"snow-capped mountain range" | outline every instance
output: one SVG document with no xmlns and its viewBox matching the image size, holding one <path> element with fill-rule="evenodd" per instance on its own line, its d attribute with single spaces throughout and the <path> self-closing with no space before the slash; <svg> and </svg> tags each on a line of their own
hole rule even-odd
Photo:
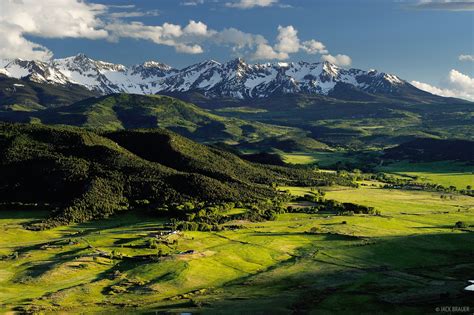
<svg viewBox="0 0 474 315">
<path fill-rule="evenodd" d="M 158 62 L 152 61 L 130 67 L 91 59 L 82 54 L 71 57 L 44 62 L 17 59 L 11 60 L 0 60 L 0 74 L 19 79 L 27 79 L 35 82 L 59 85 L 77 84 L 102 94 L 119 93 L 128 93 L 145 94 L 199 92 L 211 98 L 229 97 L 241 99 L 269 97 L 277 93 L 282 94 L 306 93 L 311 94 L 330 95 L 338 84 L 371 94 L 389 94 L 395 92 L 402 86 L 412 85 L 396 76 L 373 70 L 344 69 L 330 63 L 311 63 L 307 62 L 248 64 L 240 58 L 224 63 L 209 60 L 179 70 Z"/>
</svg>

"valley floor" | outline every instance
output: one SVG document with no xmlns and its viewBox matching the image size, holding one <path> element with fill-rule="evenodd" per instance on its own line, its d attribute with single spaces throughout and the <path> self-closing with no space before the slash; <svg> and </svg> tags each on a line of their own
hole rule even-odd
<svg viewBox="0 0 474 315">
<path fill-rule="evenodd" d="M 188 312 L 195 314 L 300 313 L 374 313 L 436 313 L 436 306 L 473 306 L 473 296 L 463 290 L 474 277 L 474 235 L 472 228 L 454 229 L 454 224 L 459 221 L 473 226 L 474 199 L 466 196 L 453 195 L 452 199 L 440 198 L 440 193 L 381 189 L 375 185 L 358 188 L 332 187 L 325 193 L 327 198 L 373 206 L 382 212 L 381 216 L 337 216 L 330 214 L 282 214 L 274 221 L 253 223 L 241 221 L 228 223 L 240 228 L 219 232 L 180 232 L 167 235 L 168 244 L 151 245 L 149 240 L 161 232 L 165 221 L 129 212 L 105 220 L 36 232 L 25 230 L 21 224 L 44 217 L 46 213 L 0 211 L 0 297 L 0 313 L 15 310 L 54 313 L 104 313 L 119 312 L 123 313 Z M 303 194 L 310 189 L 290 186 L 292 194 Z"/>
</svg>

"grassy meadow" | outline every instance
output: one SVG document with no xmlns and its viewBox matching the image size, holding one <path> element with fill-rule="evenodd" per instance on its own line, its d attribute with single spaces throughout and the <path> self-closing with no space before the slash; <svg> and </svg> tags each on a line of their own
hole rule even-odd
<svg viewBox="0 0 474 315">
<path fill-rule="evenodd" d="M 446 187 L 453 186 L 459 189 L 464 189 L 469 185 L 474 187 L 474 165 L 466 165 L 462 163 L 450 161 L 446 161 L 418 163 L 402 161 L 400 162 L 394 163 L 384 166 L 379 167 L 379 170 L 385 172 L 403 176 L 417 177 L 417 181 L 423 181 L 440 184 Z"/>
<path fill-rule="evenodd" d="M 72 128 L 55 129 L 39 126 L 4 126 L 5 143 L 14 144 L 5 153 L 3 187 L 10 187 L 14 179 L 19 190 L 2 190 L 4 200 L 15 194 L 23 195 L 22 203 L 10 203 L 23 211 L 10 209 L 2 202 L 0 220 L 0 313 L 55 314 L 98 313 L 163 314 L 339 314 L 358 313 L 431 314 L 440 306 L 452 305 L 461 306 L 472 305 L 472 296 L 464 289 L 474 277 L 474 200 L 467 191 L 403 185 L 384 186 L 396 177 L 417 177 L 416 181 L 424 181 L 463 188 L 472 182 L 472 168 L 454 163 L 409 164 L 403 163 L 385 165 L 383 171 L 392 175 L 390 179 L 376 175 L 325 170 L 315 171 L 309 167 L 284 168 L 251 164 L 229 153 L 206 147 L 164 130 L 107 133 L 108 137 Z M 68 207 L 63 218 L 48 225 L 41 224 L 52 212 L 25 209 L 32 191 L 38 195 L 51 194 L 51 200 L 67 192 L 81 190 L 88 175 L 95 188 L 72 208 Z M 340 159 L 351 160 L 354 156 L 336 152 L 286 154 L 287 161 L 296 164 L 333 163 Z M 169 199 L 184 194 L 199 200 L 236 200 L 220 207 L 195 205 L 188 199 Z M 27 163 L 21 164 L 32 152 L 43 152 Z M 90 165 L 101 168 L 101 173 L 85 172 Z M 132 207 L 121 207 L 125 200 L 133 201 Z M 44 168 L 45 157 L 54 167 Z M 293 197 L 280 193 L 276 190 L 289 191 Z M 119 191 L 130 199 L 118 198 Z M 72 185 L 61 194 L 64 185 Z M 41 229 L 33 232 L 26 227 Z M 46 203 L 35 208 L 47 208 Z"/>
<path fill-rule="evenodd" d="M 354 158 L 349 157 L 343 152 L 334 152 L 329 151 L 325 152 L 324 151 L 318 152 L 293 152 L 289 153 L 283 152 L 280 154 L 284 162 L 290 164 L 299 164 L 301 165 L 317 163 L 321 167 L 326 167 L 334 164 L 339 161 L 344 162 L 355 162 Z"/>
<path fill-rule="evenodd" d="M 436 307 L 442 305 L 469 305 L 473 298 L 462 291 L 474 274 L 473 248 L 474 236 L 472 228 L 455 229 L 454 225 L 458 220 L 474 226 L 474 200 L 470 197 L 457 194 L 442 200 L 439 193 L 431 192 L 381 189 L 375 184 L 359 188 L 333 187 L 326 189 L 326 198 L 372 206 L 381 211 L 381 216 L 358 215 L 340 216 L 329 213 L 308 214 L 294 213 L 281 214 L 275 221 L 258 222 L 236 221 L 226 223 L 239 228 L 216 232 L 181 232 L 168 236 L 172 242 L 151 247 L 148 240 L 161 231 L 166 220 L 128 212 L 103 220 L 37 232 L 25 230 L 22 224 L 45 217 L 46 213 L 30 211 L 0 211 L 0 256 L 0 312 L 18 310 L 31 312 L 62 313 L 108 313 L 120 310 L 126 313 L 168 312 L 175 313 L 230 314 L 259 313 L 270 310 L 275 314 L 298 313 L 367 313 L 376 308 L 380 313 L 419 314 L 433 313 Z M 303 187 L 283 187 L 296 195 L 303 195 L 311 189 Z M 234 209 L 231 213 L 239 213 L 243 209 Z"/>
</svg>

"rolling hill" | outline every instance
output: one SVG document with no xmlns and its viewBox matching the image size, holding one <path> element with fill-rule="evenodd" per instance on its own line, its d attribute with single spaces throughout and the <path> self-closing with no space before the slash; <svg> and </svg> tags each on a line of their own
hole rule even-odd
<svg viewBox="0 0 474 315">
<path fill-rule="evenodd" d="M 125 129 L 144 128 L 166 128 L 185 136 L 201 142 L 226 142 L 232 144 L 240 144 L 244 147 L 254 147 L 267 142 L 266 148 L 278 147 L 280 142 L 284 142 L 290 139 L 302 150 L 317 149 L 328 150 L 328 146 L 306 136 L 308 132 L 292 127 L 273 125 L 230 117 L 224 117 L 216 114 L 192 104 L 181 101 L 177 99 L 165 96 L 124 94 L 114 94 L 95 98 L 90 98 L 67 106 L 31 112 L 3 112 L 3 120 L 23 122 L 40 122 L 46 124 L 61 124 L 109 131 Z"/>
<path fill-rule="evenodd" d="M 260 111 L 237 111 L 230 108 L 218 109 L 219 114 L 226 116 L 297 128 L 310 132 L 309 136 L 330 146 L 339 146 L 358 149 L 373 147 L 378 149 L 403 143 L 418 138 L 431 138 L 446 139 L 455 138 L 469 140 L 474 139 L 474 129 L 470 126 L 474 125 L 474 103 L 463 101 L 454 101 L 448 104 L 428 104 L 361 102 L 336 100 L 325 100 L 318 96 L 295 95 L 264 101 L 257 101 L 251 104 Z"/>
<path fill-rule="evenodd" d="M 384 158 L 395 160 L 407 160 L 419 162 L 446 161 L 460 161 L 474 164 L 474 141 L 464 140 L 458 140 L 454 139 L 450 140 L 445 140 L 425 138 L 419 138 L 385 150 L 384 153 Z"/>
<path fill-rule="evenodd" d="M 0 128 L 0 198 L 5 207 L 25 205 L 31 208 L 40 205 L 56 209 L 44 226 L 49 226 L 106 217 L 118 211 L 139 207 L 149 209 L 161 208 L 165 205 L 172 207 L 187 202 L 202 202 L 221 203 L 235 201 L 249 202 L 276 197 L 277 192 L 271 188 L 271 183 L 290 184 L 322 185 L 329 182 L 349 183 L 347 179 L 328 173 L 317 173 L 275 166 L 266 166 L 245 161 L 230 153 L 196 143 L 172 132 L 161 129 L 111 132 L 100 134 L 73 127 L 51 127 L 39 125 L 11 124 L 1 123 Z"/>
</svg>

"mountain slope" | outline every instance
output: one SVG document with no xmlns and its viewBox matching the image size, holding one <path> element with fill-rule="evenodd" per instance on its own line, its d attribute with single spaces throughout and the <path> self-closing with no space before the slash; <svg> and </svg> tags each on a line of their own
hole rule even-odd
<svg viewBox="0 0 474 315">
<path fill-rule="evenodd" d="M 424 161 L 437 161 L 454 160 L 468 162 L 474 165 L 474 141 L 462 140 L 446 140 L 423 138 L 419 138 L 402 144 L 384 151 L 384 158 L 388 159 L 399 160 Z"/>
<path fill-rule="evenodd" d="M 269 98 L 274 96 L 300 94 L 325 96 L 333 99 L 393 102 L 395 101 L 428 103 L 435 102 L 447 102 L 444 98 L 422 91 L 394 75 L 373 70 L 367 71 L 356 69 L 344 69 L 327 62 L 319 63 L 298 62 L 294 63 L 282 63 L 248 64 L 240 58 L 224 63 L 209 60 L 178 70 L 157 62 L 148 62 L 130 67 L 91 59 L 82 54 L 76 56 L 53 60 L 47 63 L 35 61 L 15 60 L 0 60 L 0 69 L 5 75 L 16 78 L 27 78 L 31 81 L 56 85 L 75 84 L 103 94 L 118 93 L 157 94 L 181 94 L 198 93 L 207 98 L 215 100 L 232 99 L 240 101 Z"/>
<path fill-rule="evenodd" d="M 325 143 L 333 147 L 340 145 L 357 149 L 361 149 L 368 146 L 382 148 L 405 142 L 416 137 L 448 139 L 453 138 L 470 140 L 474 139 L 474 103 L 460 100 L 453 100 L 446 103 L 420 103 L 351 101 L 328 99 L 322 96 L 300 95 L 285 96 L 252 102 L 252 106 L 261 110 L 251 112 L 232 110 L 228 108 L 216 110 L 222 115 L 263 122 L 269 124 L 283 125 L 298 128 L 309 132 L 309 137 Z M 198 100 L 198 105 L 206 103 Z"/>
<path fill-rule="evenodd" d="M 420 90 L 396 76 L 371 70 L 343 69 L 329 63 L 284 63 L 248 64 L 239 58 L 223 64 L 210 60 L 178 70 L 157 62 L 147 62 L 141 65 L 129 67 L 94 60 L 82 55 L 44 63 L 19 60 L 0 61 L 1 72 L 20 77 L 21 81 L 10 81 L 6 88 L 11 90 L 17 82 L 25 82 L 48 90 L 72 91 L 78 86 L 89 93 L 105 94 L 110 96 L 86 99 L 69 106 L 58 107 L 58 103 L 66 105 L 68 98 L 85 98 L 81 93 L 69 93 L 59 101 L 39 98 L 32 104 L 18 93 L 5 99 L 9 105 L 0 110 L 0 121 L 41 122 L 48 124 L 63 124 L 110 130 L 156 127 L 164 127 L 201 142 L 227 142 L 252 151 L 273 148 L 289 151 L 305 151 L 340 146 L 358 149 L 367 146 L 381 148 L 401 143 L 417 137 L 473 139 L 474 135 L 472 127 L 474 103 L 458 99 L 439 97 Z M 158 93 L 181 99 L 197 106 L 162 97 L 130 96 L 117 96 L 115 92 L 133 92 L 141 95 Z"/>
<path fill-rule="evenodd" d="M 29 78 L 19 79 L 11 78 L 4 75 L 0 74 L 0 111 L 29 111 L 40 110 L 49 107 L 53 107 L 66 106 L 83 99 L 98 95 L 82 86 L 73 84 L 56 85 L 40 83 L 27 79 Z"/>
<path fill-rule="evenodd" d="M 27 122 L 32 121 L 39 121 L 46 124 L 60 124 L 84 127 L 91 129 L 112 130 L 161 127 L 176 131 L 180 134 L 202 142 L 213 142 L 224 141 L 230 143 L 253 143 L 265 140 L 270 137 L 279 140 L 290 138 L 296 138 L 306 142 L 311 148 L 328 149 L 326 145 L 306 137 L 306 132 L 296 128 L 273 125 L 233 118 L 220 116 L 191 104 L 166 96 L 151 96 L 127 94 L 114 94 L 97 98 L 90 98 L 65 107 L 51 109 L 35 112 L 13 113 L 3 113 L 4 120 Z"/>
<path fill-rule="evenodd" d="M 207 202 L 220 203 L 232 201 L 248 202 L 275 197 L 278 193 L 270 187 L 270 183 L 320 185 L 328 182 L 349 183 L 347 178 L 340 178 L 334 174 L 259 165 L 244 161 L 232 154 L 198 144 L 169 131 L 161 130 L 123 131 L 101 135 L 82 129 L 70 127 L 50 127 L 38 125 L 8 124 L 1 123 L 0 128 L 0 200 L 3 206 L 12 207 L 25 204 L 33 208 L 35 204 L 46 204 L 48 209 L 57 208 L 47 226 L 66 223 L 79 222 L 105 217 L 121 210 L 133 209 L 140 205 L 144 208 L 154 209 L 189 202 Z"/>
</svg>

